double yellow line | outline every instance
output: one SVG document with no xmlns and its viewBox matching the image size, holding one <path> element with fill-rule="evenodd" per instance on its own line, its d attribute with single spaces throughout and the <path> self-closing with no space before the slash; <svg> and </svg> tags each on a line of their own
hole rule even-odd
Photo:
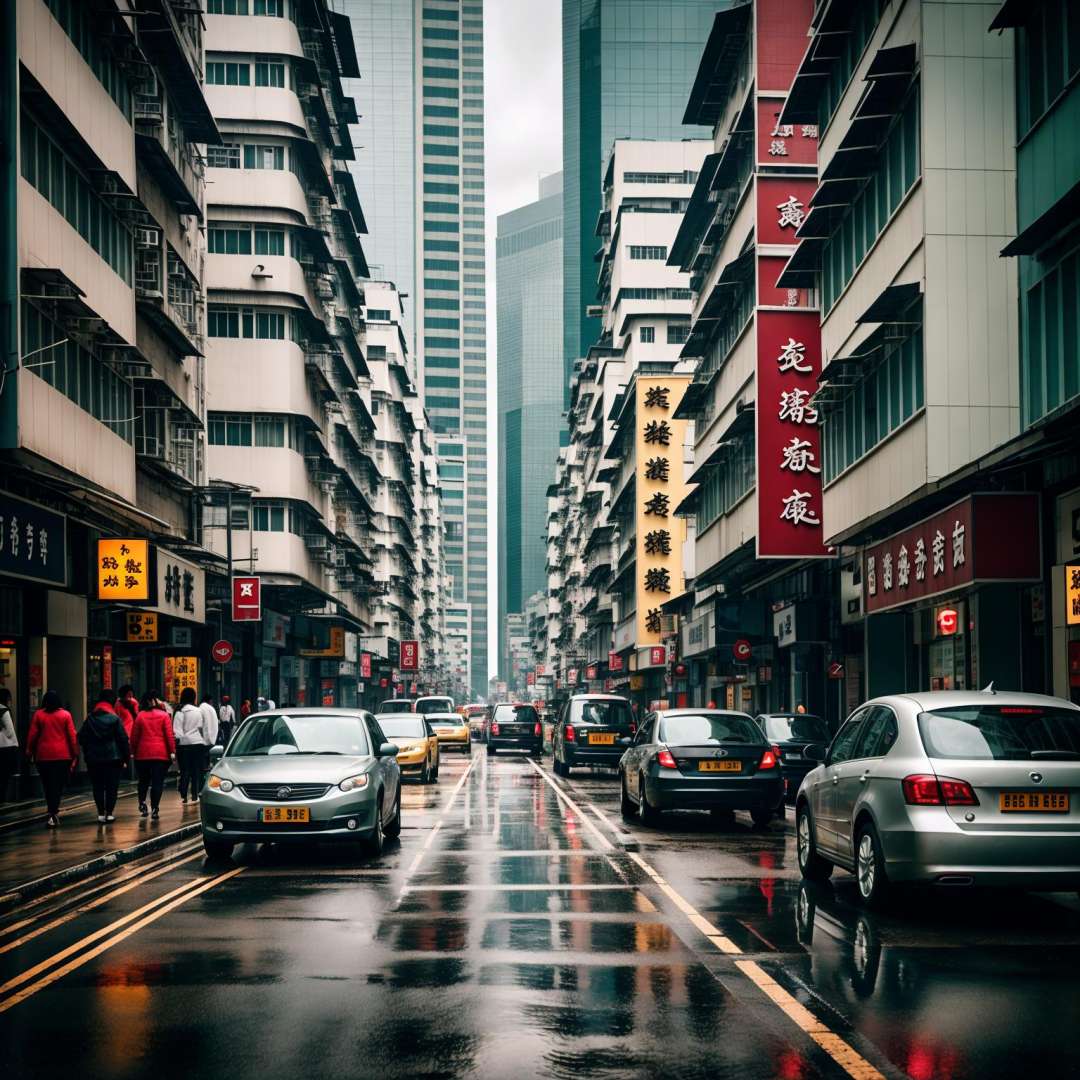
<svg viewBox="0 0 1080 1080">
<path fill-rule="evenodd" d="M 0 985 L 0 1013 L 5 1012 L 103 953 L 188 901 L 243 872 L 244 867 L 238 867 L 211 877 L 199 877 L 180 886 L 79 940 Z M 4 946 L 3 951 L 7 951 L 49 929 L 61 924 L 121 893 L 125 892 L 176 866 L 176 862 L 137 879 L 106 895 L 26 934 L 21 938 Z M 198 853 L 179 861 L 186 862 L 198 857 Z"/>
</svg>

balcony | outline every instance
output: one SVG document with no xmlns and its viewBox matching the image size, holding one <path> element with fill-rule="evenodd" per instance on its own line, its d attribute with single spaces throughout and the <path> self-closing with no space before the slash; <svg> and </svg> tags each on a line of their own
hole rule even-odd
<svg viewBox="0 0 1080 1080">
<path fill-rule="evenodd" d="M 148 89 L 134 95 L 134 118 L 138 157 L 155 176 L 180 213 L 193 214 L 202 222 L 205 193 L 204 162 L 188 141 L 181 121 L 155 82 Z"/>
<path fill-rule="evenodd" d="M 167 244 L 163 246 L 160 231 L 152 227 L 137 227 L 136 234 L 135 294 L 138 309 L 180 356 L 203 356 L 203 339 L 200 329 L 201 291 L 183 263 Z M 167 280 L 163 280 L 163 263 L 168 269 Z"/>
</svg>

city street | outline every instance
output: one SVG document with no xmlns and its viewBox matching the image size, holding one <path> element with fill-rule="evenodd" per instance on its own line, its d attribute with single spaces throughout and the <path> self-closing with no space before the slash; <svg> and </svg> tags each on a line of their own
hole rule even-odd
<svg viewBox="0 0 1080 1080">
<path fill-rule="evenodd" d="M 618 812 L 618 784 L 609 772 L 554 778 L 549 765 L 513 755 L 488 758 L 479 746 L 471 759 L 446 756 L 438 785 L 405 787 L 402 836 L 376 861 L 351 849 L 240 848 L 231 864 L 207 864 L 197 841 L 187 841 L 0 915 L 0 1034 L 6 1077 L 204 1075 L 240 1068 L 245 1076 L 405 1076 L 964 1077 L 1072 1074 L 1080 1055 L 1067 1037 L 1079 1021 L 1074 971 L 1080 958 L 1080 904 L 1073 895 L 910 893 L 879 914 L 860 909 L 851 877 L 838 872 L 832 885 L 808 888 L 798 879 L 791 818 L 756 831 L 743 814 L 726 827 L 703 815 L 672 815 L 657 829 L 623 824 Z M 27 852 L 47 840 L 35 827 L 19 833 Z"/>
</svg>

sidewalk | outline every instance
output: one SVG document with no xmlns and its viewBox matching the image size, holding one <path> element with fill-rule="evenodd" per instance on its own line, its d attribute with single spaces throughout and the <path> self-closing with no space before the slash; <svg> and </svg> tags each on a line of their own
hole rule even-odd
<svg viewBox="0 0 1080 1080">
<path fill-rule="evenodd" d="M 96 869 L 95 863 L 112 855 L 118 863 L 144 850 L 176 842 L 194 833 L 199 820 L 198 803 L 183 805 L 175 788 L 175 778 L 163 793 L 158 821 L 139 817 L 133 786 L 116 804 L 116 822 L 106 825 L 99 824 L 93 800 L 77 792 L 62 803 L 58 828 L 46 828 L 38 801 L 21 805 L 23 815 L 40 815 L 41 821 L 0 831 L 0 897 L 32 882 L 70 870 L 70 880 Z M 4 814 L 4 820 L 10 820 L 11 814 Z"/>
</svg>

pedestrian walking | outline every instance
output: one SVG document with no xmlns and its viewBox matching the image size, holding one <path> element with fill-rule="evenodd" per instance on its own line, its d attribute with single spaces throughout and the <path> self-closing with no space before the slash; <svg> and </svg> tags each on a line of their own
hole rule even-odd
<svg viewBox="0 0 1080 1080">
<path fill-rule="evenodd" d="M 235 724 L 235 711 L 231 703 L 230 695 L 222 695 L 221 703 L 218 710 L 218 717 L 219 723 L 218 738 L 221 746 L 227 746 Z"/>
<path fill-rule="evenodd" d="M 245 698 L 242 702 L 240 709 L 240 718 L 242 723 L 252 712 L 252 704 L 250 699 Z"/>
<path fill-rule="evenodd" d="M 204 738 L 207 749 L 217 744 L 219 724 L 218 713 L 211 695 L 206 692 L 201 699 L 200 707 L 204 720 Z"/>
<path fill-rule="evenodd" d="M 18 741 L 13 712 L 12 696 L 9 689 L 0 686 L 0 804 L 6 802 L 8 789 L 11 777 L 15 775 L 18 769 Z"/>
<path fill-rule="evenodd" d="M 174 712 L 172 722 L 180 773 L 178 787 L 182 802 L 187 803 L 189 790 L 192 802 L 197 802 L 202 787 L 206 749 L 204 713 L 196 703 L 195 689 L 186 688 L 181 692 L 180 705 Z"/>
<path fill-rule="evenodd" d="M 162 707 L 157 690 L 151 690 L 144 695 L 134 721 L 131 739 L 131 751 L 135 764 L 138 781 L 138 797 L 139 811 L 142 816 L 147 816 L 147 793 L 150 801 L 149 812 L 153 820 L 158 819 L 160 801 L 170 763 L 176 760 L 176 744 L 171 719 Z"/>
<path fill-rule="evenodd" d="M 115 810 L 121 773 L 131 756 L 129 739 L 122 720 L 116 708 L 117 694 L 114 689 L 102 689 L 92 710 L 80 729 L 78 737 L 92 782 L 93 797 L 98 811 L 98 823 L 111 823 L 115 821 Z"/>
<path fill-rule="evenodd" d="M 74 771 L 78 756 L 78 742 L 71 713 L 62 707 L 60 697 L 54 690 L 45 691 L 41 706 L 33 715 L 27 739 L 27 758 L 35 763 L 42 782 L 47 808 L 47 827 L 56 827 L 58 823 L 58 811 L 64 788 L 69 777 Z"/>
<path fill-rule="evenodd" d="M 135 716 L 139 710 L 139 703 L 132 685 L 124 685 L 119 690 L 115 708 L 117 713 L 120 717 L 126 733 L 130 741 Z"/>
</svg>

